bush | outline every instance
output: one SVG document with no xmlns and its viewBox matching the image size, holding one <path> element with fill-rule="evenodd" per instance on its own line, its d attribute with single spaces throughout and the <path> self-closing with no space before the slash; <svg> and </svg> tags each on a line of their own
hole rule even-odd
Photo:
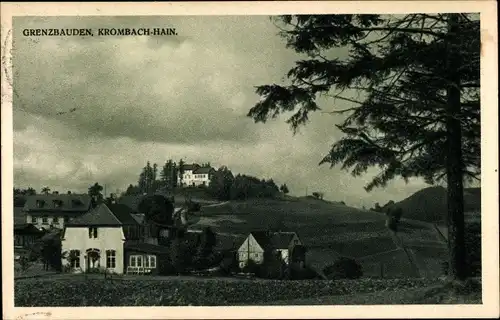
<svg viewBox="0 0 500 320">
<path fill-rule="evenodd" d="M 306 268 L 300 269 L 291 269 L 290 279 L 293 280 L 306 280 L 321 279 L 320 275 L 314 270 L 308 266 L 304 267 Z"/>
<path fill-rule="evenodd" d="M 159 268 L 158 271 L 159 275 L 171 275 L 176 273 L 176 271 L 168 254 L 163 254 L 158 256 L 158 264 Z"/>
<path fill-rule="evenodd" d="M 244 273 L 248 273 L 252 274 L 257 275 L 261 273 L 261 266 L 253 261 L 254 260 L 249 260 L 248 263 L 240 270 Z"/>
<path fill-rule="evenodd" d="M 236 257 L 236 254 L 232 252 L 226 252 L 228 253 L 224 253 L 222 259 L 220 263 L 220 267 L 222 272 L 227 275 L 232 275 L 230 274 L 236 273 L 240 271 L 238 261 Z"/>
<path fill-rule="evenodd" d="M 393 217 L 389 216 L 386 219 L 386 225 L 388 229 L 393 231 L 396 232 L 397 232 L 398 225 L 398 221 Z"/>
<path fill-rule="evenodd" d="M 93 268 L 90 268 L 85 271 L 85 273 L 92 274 L 106 274 L 106 269 L 103 267 L 97 267 Z"/>
<path fill-rule="evenodd" d="M 357 279 L 361 277 L 363 273 L 361 264 L 359 264 L 355 259 L 344 257 L 340 257 L 334 264 L 330 266 L 325 267 L 323 271 L 327 278 L 332 280 L 341 279 Z"/>
</svg>

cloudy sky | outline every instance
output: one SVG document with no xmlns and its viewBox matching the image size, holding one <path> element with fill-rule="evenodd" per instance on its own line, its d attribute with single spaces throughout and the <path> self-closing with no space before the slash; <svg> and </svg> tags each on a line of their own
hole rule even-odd
<svg viewBox="0 0 500 320">
<path fill-rule="evenodd" d="M 311 122 L 294 137 L 283 117 L 265 124 L 256 124 L 245 115 L 258 99 L 254 87 L 261 84 L 282 83 L 284 76 L 298 56 L 284 44 L 268 17 L 145 17 L 15 18 L 13 50 L 14 76 L 14 181 L 17 188 L 49 186 L 53 190 L 83 192 L 94 182 L 106 184 L 108 192 L 123 191 L 128 184 L 136 182 L 141 169 L 148 160 L 162 165 L 169 158 L 176 160 L 183 158 L 187 162 L 211 162 L 214 166 L 227 165 L 234 173 L 245 173 L 287 184 L 294 195 L 303 195 L 307 191 L 323 191 L 326 198 L 359 206 L 402 199 L 426 185 L 418 179 L 407 184 L 396 180 L 386 188 L 366 193 L 363 188 L 375 172 L 356 179 L 347 172 L 317 164 L 341 134 L 333 126 L 342 119 L 319 113 L 311 116 Z M 147 37 L 22 37 L 23 28 L 100 28 L 105 27 L 175 27 L 179 36 Z M 323 101 L 322 107 L 328 110 L 332 101 Z M 57 115 L 74 108 L 75 112 Z M 336 102 L 335 108 L 347 106 Z"/>
</svg>

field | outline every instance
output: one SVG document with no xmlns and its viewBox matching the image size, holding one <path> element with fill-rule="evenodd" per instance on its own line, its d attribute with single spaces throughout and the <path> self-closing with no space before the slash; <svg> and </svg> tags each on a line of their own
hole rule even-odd
<svg viewBox="0 0 500 320">
<path fill-rule="evenodd" d="M 375 280 L 371 279 L 344 281 L 274 281 L 270 280 L 246 281 L 235 281 L 220 279 L 197 281 L 195 286 L 192 280 L 174 279 L 157 281 L 137 280 L 130 281 L 125 280 L 84 279 L 75 275 L 74 277 L 51 281 L 49 287 L 44 280 L 35 279 L 17 280 L 15 284 L 15 307 L 23 307 L 102 306 L 206 306 L 253 305 L 279 304 L 284 305 L 294 303 L 297 299 L 305 301 L 327 299 L 332 305 L 336 299 L 338 304 L 352 304 L 351 298 L 356 304 L 363 304 L 362 300 L 365 296 L 365 304 L 382 304 L 417 303 L 426 298 L 428 303 L 433 303 L 432 297 L 424 293 L 443 287 L 444 283 L 434 279 L 415 279 Z M 482 303 L 475 293 L 474 298 L 467 303 Z M 367 295 L 376 295 L 379 299 L 366 299 Z"/>
<path fill-rule="evenodd" d="M 290 198 L 285 200 L 253 200 L 225 203 L 221 205 L 203 207 L 201 212 L 192 220 L 193 227 L 211 226 L 224 240 L 219 244 L 225 247 L 238 246 L 251 230 L 270 230 L 296 231 L 308 248 L 307 263 L 319 272 L 341 255 L 355 258 L 361 262 L 366 276 L 377 277 L 381 275 L 380 269 L 384 268 L 383 276 L 388 278 L 409 277 L 417 277 L 421 275 L 440 276 L 441 272 L 440 263 L 421 256 L 419 250 L 398 250 L 402 247 L 416 248 L 427 247 L 431 252 L 435 247 L 439 261 L 447 259 L 440 252 L 445 243 L 431 224 L 415 224 L 407 221 L 403 222 L 396 236 L 385 227 L 385 215 L 370 211 L 366 211 L 346 206 L 342 204 L 308 198 Z"/>
</svg>

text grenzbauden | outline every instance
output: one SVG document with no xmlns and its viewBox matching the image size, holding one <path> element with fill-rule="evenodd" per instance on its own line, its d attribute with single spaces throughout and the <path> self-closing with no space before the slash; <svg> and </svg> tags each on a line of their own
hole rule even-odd
<svg viewBox="0 0 500 320">
<path fill-rule="evenodd" d="M 23 29 L 22 35 L 27 36 L 35 37 L 44 36 L 114 36 L 162 36 L 177 35 L 176 28 L 102 28 L 94 29 L 60 28 L 40 29 L 32 28 L 30 29 Z"/>
</svg>

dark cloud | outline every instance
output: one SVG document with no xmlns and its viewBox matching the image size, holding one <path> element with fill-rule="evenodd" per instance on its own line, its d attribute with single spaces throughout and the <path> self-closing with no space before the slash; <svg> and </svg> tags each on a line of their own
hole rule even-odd
<svg viewBox="0 0 500 320">
<path fill-rule="evenodd" d="M 14 26 L 14 173 L 16 185 L 40 188 L 47 185 L 56 190 L 84 191 L 96 181 L 114 190 L 136 182 L 139 172 L 148 160 L 161 165 L 168 159 L 202 162 L 209 161 L 215 165 L 228 165 L 233 171 L 274 179 L 279 183 L 287 183 L 293 194 L 302 195 L 306 191 L 321 190 L 331 199 L 358 205 L 402 199 L 424 185 L 418 181 L 406 186 L 402 181 L 396 181 L 384 189 L 367 194 L 362 187 L 371 179 L 369 175 L 356 178 L 336 167 L 318 166 L 319 162 L 340 135 L 334 125 L 343 120 L 337 115 L 318 113 L 311 115 L 311 122 L 294 137 L 283 117 L 265 124 L 255 124 L 245 115 L 258 99 L 254 91 L 257 85 L 280 82 L 298 56 L 286 48 L 276 29 L 267 17 L 190 17 L 15 17 Z M 20 35 L 22 28 L 49 28 L 66 28 L 175 27 L 180 37 L 119 37 L 61 38 L 53 37 L 27 38 Z M 320 105 L 325 110 L 346 108 L 347 103 L 320 99 Z"/>
</svg>

